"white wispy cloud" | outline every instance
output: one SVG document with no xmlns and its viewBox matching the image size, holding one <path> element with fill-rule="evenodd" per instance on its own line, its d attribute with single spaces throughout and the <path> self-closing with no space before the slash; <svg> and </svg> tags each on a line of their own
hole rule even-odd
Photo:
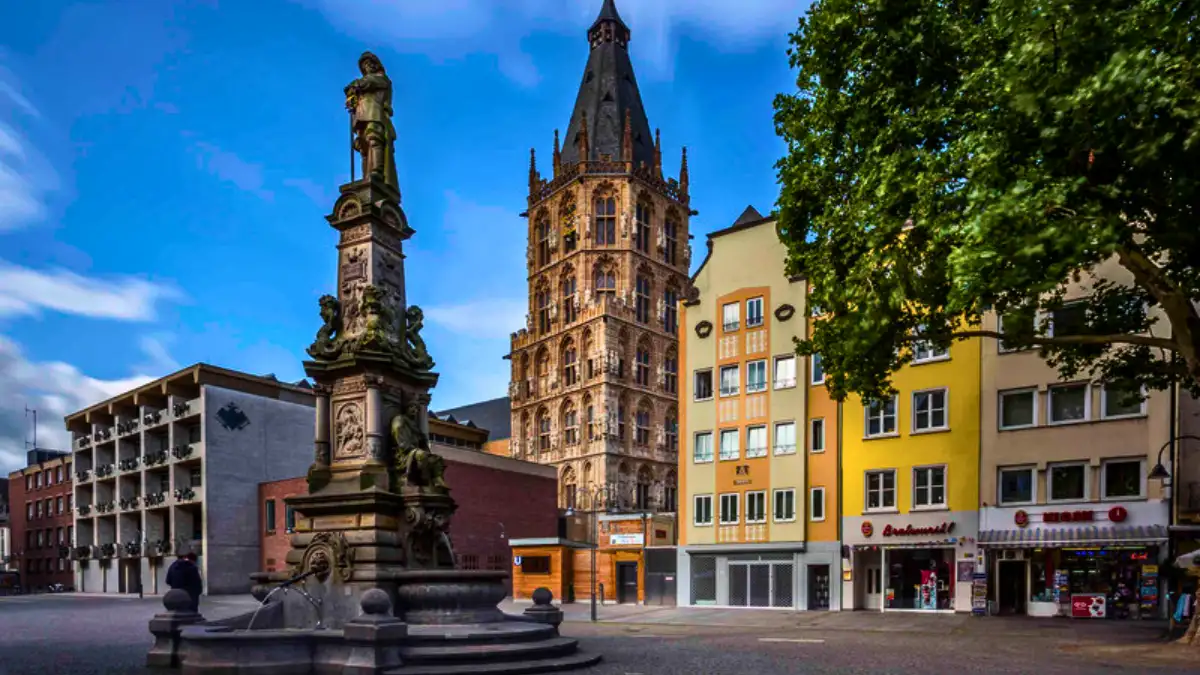
<svg viewBox="0 0 1200 675">
<path fill-rule="evenodd" d="M 156 283 L 139 278 L 126 276 L 108 277 L 86 277 L 64 269 L 38 270 L 10 264 L 0 260 L 0 317 L 19 315 L 36 315 L 45 310 L 85 317 L 129 321 L 154 320 L 158 303 L 165 301 L 177 301 L 183 298 L 182 293 L 171 285 Z"/>
<path fill-rule="evenodd" d="M 27 135 L 18 130 L 17 120 L 22 118 L 35 120 L 40 117 L 37 109 L 18 89 L 16 78 L 6 69 L 0 66 L 0 233 L 23 227 L 44 217 L 46 211 L 44 201 L 45 195 L 58 187 L 58 179 L 56 174 L 30 141 Z"/>
<path fill-rule="evenodd" d="M 460 304 L 440 306 L 431 306 L 424 309 L 425 315 L 430 322 L 441 326 L 447 330 L 467 336 L 484 339 L 508 338 L 512 332 L 524 326 L 527 303 L 522 299 L 474 300 Z"/>
<path fill-rule="evenodd" d="M 472 54 L 493 54 L 503 74 L 525 86 L 536 85 L 540 78 L 533 58 L 522 48 L 522 39 L 535 32 L 579 33 L 580 37 L 598 14 L 602 0 L 441 0 L 435 3 L 406 0 L 296 0 L 319 10 L 335 27 L 366 41 L 382 44 L 403 53 L 421 53 L 437 59 L 456 59 Z M 679 31 L 685 25 L 691 34 L 721 49 L 736 49 L 791 31 L 809 3 L 805 0 L 703 0 L 617 0 L 618 11 L 633 31 L 634 50 L 647 75 L 660 79 L 670 78 L 674 70 L 674 53 Z"/>
<path fill-rule="evenodd" d="M 129 377 L 107 380 L 88 376 L 73 365 L 58 361 L 35 362 L 28 359 L 19 344 L 0 334 L 0 476 L 23 466 L 25 442 L 30 435 L 24 411 L 26 406 L 38 411 L 38 445 L 52 449 L 68 449 L 70 437 L 63 427 L 63 419 L 65 415 L 139 386 L 165 374 L 160 372 L 150 375 L 136 370 Z M 149 359 L 161 358 L 163 354 L 148 354 Z"/>
<path fill-rule="evenodd" d="M 196 156 L 198 166 L 222 181 L 230 183 L 244 191 L 252 193 L 265 200 L 273 200 L 273 193 L 264 187 L 265 182 L 263 166 L 246 160 L 234 153 L 204 141 L 195 141 L 192 146 Z"/>
</svg>

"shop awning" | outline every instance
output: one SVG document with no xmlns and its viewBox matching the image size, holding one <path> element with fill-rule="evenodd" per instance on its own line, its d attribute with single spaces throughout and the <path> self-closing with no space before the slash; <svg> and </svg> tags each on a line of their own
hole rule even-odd
<svg viewBox="0 0 1200 675">
<path fill-rule="evenodd" d="M 983 546 L 1014 548 L 1052 546 L 1061 547 L 1115 545 L 1153 545 L 1166 542 L 1168 537 L 1167 527 L 1161 525 L 1150 525 L 1146 526 L 1100 526 L 1057 528 L 1030 527 L 1018 530 L 982 530 L 977 541 Z"/>
</svg>

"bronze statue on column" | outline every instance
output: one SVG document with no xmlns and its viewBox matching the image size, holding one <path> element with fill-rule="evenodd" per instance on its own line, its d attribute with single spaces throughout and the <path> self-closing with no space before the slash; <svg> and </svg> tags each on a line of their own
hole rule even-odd
<svg viewBox="0 0 1200 675">
<path fill-rule="evenodd" d="M 372 52 L 364 52 L 358 63 L 362 76 L 345 87 L 346 105 L 352 116 L 352 129 L 354 133 L 353 148 L 361 155 L 363 178 L 375 174 L 386 184 L 399 192 L 399 187 L 394 154 L 394 144 L 396 134 L 391 118 L 393 113 L 392 100 L 392 83 L 379 59 Z"/>
</svg>

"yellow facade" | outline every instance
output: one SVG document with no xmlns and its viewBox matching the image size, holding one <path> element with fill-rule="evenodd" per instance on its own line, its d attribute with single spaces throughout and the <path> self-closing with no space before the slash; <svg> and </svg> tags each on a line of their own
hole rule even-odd
<svg viewBox="0 0 1200 675">
<path fill-rule="evenodd" d="M 841 513 L 839 506 L 840 487 L 838 477 L 841 446 L 839 406 L 822 384 L 813 382 L 810 360 L 804 358 L 801 376 L 803 385 L 808 389 L 806 398 L 807 408 L 805 431 L 805 444 L 809 495 L 815 489 L 823 489 L 826 504 L 827 516 L 822 520 L 809 519 L 807 526 L 807 540 L 812 541 L 838 542 Z M 813 324 L 818 318 L 808 318 L 810 335 Z"/>
</svg>

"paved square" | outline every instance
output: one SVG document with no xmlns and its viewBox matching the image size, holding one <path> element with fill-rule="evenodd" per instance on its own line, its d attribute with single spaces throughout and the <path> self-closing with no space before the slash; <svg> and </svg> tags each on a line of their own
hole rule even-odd
<svg viewBox="0 0 1200 675">
<path fill-rule="evenodd" d="M 589 675 L 772 675 L 778 673 L 1034 673 L 1041 675 L 1078 673 L 1157 674 L 1195 673 L 1200 652 L 1160 641 L 1161 624 L 1013 619 L 978 619 L 967 616 L 923 616 L 863 613 L 815 613 L 603 607 L 598 625 L 586 621 L 586 605 L 570 606 L 563 632 L 584 639 L 584 648 L 605 655 L 601 665 L 585 672 Z M 150 642 L 146 621 L 161 608 L 160 599 L 62 595 L 0 598 L 0 675 L 108 675 L 142 673 L 145 654 Z M 220 618 L 244 611 L 253 603 L 247 598 L 204 598 L 201 610 L 209 618 Z M 519 611 L 520 606 L 506 605 L 508 611 Z"/>
</svg>

